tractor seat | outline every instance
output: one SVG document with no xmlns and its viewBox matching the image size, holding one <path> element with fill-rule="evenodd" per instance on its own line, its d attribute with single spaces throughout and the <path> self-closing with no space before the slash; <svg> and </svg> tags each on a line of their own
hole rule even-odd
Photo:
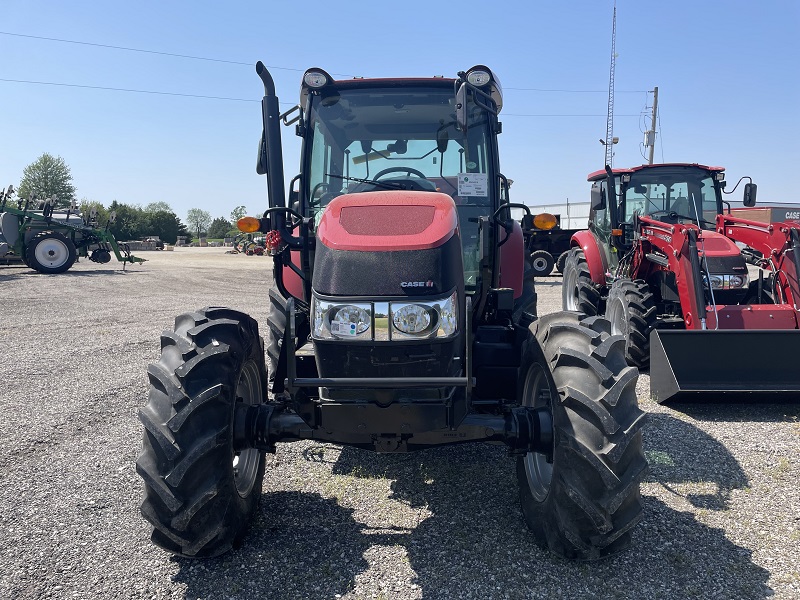
<svg viewBox="0 0 800 600">
<path fill-rule="evenodd" d="M 670 210 L 680 215 L 688 217 L 692 217 L 694 215 L 689 211 L 691 210 L 688 198 L 684 197 L 679 197 L 671 204 Z"/>
</svg>

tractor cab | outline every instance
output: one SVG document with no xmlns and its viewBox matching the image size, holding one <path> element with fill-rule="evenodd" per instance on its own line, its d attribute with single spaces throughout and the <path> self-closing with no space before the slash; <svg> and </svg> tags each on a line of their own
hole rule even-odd
<svg viewBox="0 0 800 600">
<path fill-rule="evenodd" d="M 588 179 L 592 184 L 592 208 L 590 216 L 590 228 L 603 242 L 601 246 L 608 250 L 606 260 L 610 272 L 614 272 L 619 258 L 632 248 L 634 242 L 634 232 L 642 216 L 667 225 L 694 225 L 701 230 L 713 232 L 716 226 L 716 216 L 723 213 L 727 203 L 722 199 L 725 192 L 724 167 L 684 163 L 667 164 L 643 165 L 627 169 L 600 170 L 589 174 Z M 745 187 L 744 202 L 752 206 L 755 200 L 755 185 L 748 183 Z M 615 193 L 608 193 L 612 186 Z"/>
<path fill-rule="evenodd" d="M 490 217 L 498 206 L 500 181 L 497 169 L 495 133 L 501 102 L 497 102 L 493 111 L 480 110 L 473 101 L 464 113 L 466 120 L 460 126 L 457 120 L 457 102 L 453 79 L 424 79 L 399 81 L 359 79 L 335 82 L 321 70 L 311 70 L 304 78 L 301 107 L 306 122 L 300 130 L 304 137 L 301 171 L 296 202 L 302 214 L 312 218 L 316 226 L 332 199 L 346 194 L 398 190 L 442 193 L 452 198 L 457 206 L 463 248 L 465 283 L 474 289 L 479 277 L 479 217 Z M 499 84 L 492 83 L 494 90 L 499 90 Z"/>
</svg>

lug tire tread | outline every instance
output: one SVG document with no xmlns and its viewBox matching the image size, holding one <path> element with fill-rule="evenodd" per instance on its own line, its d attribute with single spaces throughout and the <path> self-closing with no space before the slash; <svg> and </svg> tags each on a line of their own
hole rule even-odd
<svg viewBox="0 0 800 600">
<path fill-rule="evenodd" d="M 266 370 L 257 324 L 251 317 L 232 309 L 209 307 L 196 312 L 186 313 L 175 319 L 175 331 L 162 334 L 162 359 L 148 367 L 150 383 L 148 402 L 138 413 L 144 428 L 143 448 L 135 466 L 144 481 L 145 495 L 141 508 L 142 515 L 152 526 L 152 542 L 174 554 L 189 557 L 210 557 L 222 554 L 240 541 L 257 506 L 264 474 L 264 454 L 260 455 L 255 482 L 251 490 L 242 497 L 237 491 L 232 466 L 232 424 L 237 384 L 244 365 L 251 361 L 256 362 L 262 387 L 266 390 Z"/>
<path fill-rule="evenodd" d="M 638 407 L 635 388 L 638 372 L 626 364 L 622 336 L 609 336 L 610 327 L 604 319 L 571 312 L 562 312 L 545 316 L 532 325 L 530 330 L 535 340 L 529 339 L 526 344 L 538 343 L 550 368 L 557 396 L 553 397 L 554 442 L 553 471 L 547 496 L 541 501 L 536 500 L 529 489 L 524 459 L 517 460 L 523 513 L 537 543 L 566 558 L 585 560 L 595 560 L 615 554 L 630 545 L 632 530 L 641 517 L 642 507 L 640 485 L 648 470 L 642 447 L 642 429 L 647 417 Z"/>
<path fill-rule="evenodd" d="M 650 345 L 649 336 L 651 331 L 655 328 L 657 320 L 657 306 L 655 297 L 647 283 L 643 280 L 620 279 L 613 282 L 609 290 L 606 312 L 608 314 L 610 305 L 615 302 L 621 302 L 624 308 L 621 313 L 627 316 L 626 322 L 616 324 L 619 329 L 627 332 L 625 353 L 626 359 L 630 365 L 643 369 L 648 368 L 650 359 Z"/>
<path fill-rule="evenodd" d="M 593 316 L 602 314 L 601 308 L 603 299 L 600 288 L 593 282 L 583 250 L 577 247 L 570 250 L 564 262 L 564 270 L 562 271 L 564 279 L 564 286 L 562 290 L 562 306 L 564 310 L 570 310 L 569 304 L 573 301 L 567 295 L 574 295 L 577 311 L 586 315 Z M 575 290 L 567 289 L 567 283 L 572 277 L 571 271 L 575 273 Z"/>
</svg>

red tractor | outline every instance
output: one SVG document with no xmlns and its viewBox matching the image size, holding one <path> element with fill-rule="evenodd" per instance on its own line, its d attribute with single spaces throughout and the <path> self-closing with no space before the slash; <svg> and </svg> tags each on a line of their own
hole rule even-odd
<svg viewBox="0 0 800 600">
<path fill-rule="evenodd" d="M 470 441 L 505 444 L 516 457 L 522 512 L 536 542 L 565 557 L 595 560 L 625 548 L 642 511 L 639 484 L 648 468 L 642 449 L 643 412 L 638 408 L 635 389 L 638 371 L 625 363 L 623 337 L 611 335 L 606 319 L 562 312 L 537 318 L 533 278 L 526 274 L 522 227 L 511 219 L 508 195 L 508 182 L 500 172 L 497 140 L 502 99 L 500 84 L 490 69 L 478 65 L 454 78 L 335 80 L 321 69 L 309 69 L 302 78 L 300 105 L 281 115 L 272 77 L 261 62 L 256 68 L 265 88 L 257 171 L 267 175 L 269 207 L 261 218 L 245 217 L 238 222 L 242 231 L 265 233 L 267 249 L 273 256 L 274 276 L 264 345 L 255 318 L 229 308 L 208 308 L 178 316 L 174 330 L 163 333 L 161 359 L 149 367 L 150 391 L 147 405 L 140 412 L 145 442 L 136 466 L 146 485 L 142 513 L 152 526 L 152 542 L 175 554 L 191 557 L 219 556 L 241 539 L 257 505 L 264 479 L 265 455 L 282 442 L 315 440 L 393 454 Z M 285 194 L 280 122 L 293 125 L 303 142 L 300 171 Z"/>
<path fill-rule="evenodd" d="M 797 223 L 767 225 L 730 216 L 724 209 L 724 169 L 696 164 L 659 164 L 594 172 L 588 176 L 592 186 L 589 228 L 574 235 L 564 269 L 563 308 L 593 315 L 604 314 L 612 323 L 612 332 L 626 336 L 626 358 L 630 364 L 651 371 L 651 396 L 658 402 L 738 395 L 748 399 L 800 393 L 795 371 L 780 360 L 766 360 L 762 353 L 767 350 L 777 356 L 791 356 L 800 345 L 797 274 Z M 737 242 L 766 253 L 762 267 L 752 279 Z M 744 189 L 744 206 L 754 206 L 757 187 L 749 182 Z"/>
</svg>

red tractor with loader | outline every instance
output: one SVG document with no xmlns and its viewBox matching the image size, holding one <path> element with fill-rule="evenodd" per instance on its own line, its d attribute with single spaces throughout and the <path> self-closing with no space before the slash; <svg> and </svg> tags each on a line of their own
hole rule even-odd
<svg viewBox="0 0 800 600">
<path fill-rule="evenodd" d="M 237 223 L 242 231 L 264 233 L 274 267 L 268 318 L 261 330 L 255 318 L 229 308 L 207 308 L 177 316 L 174 330 L 163 332 L 160 361 L 149 366 L 149 400 L 140 412 L 145 442 L 136 466 L 146 485 L 142 513 L 152 526 L 152 542 L 174 554 L 189 557 L 216 557 L 240 541 L 262 495 L 266 452 L 274 452 L 278 443 L 313 440 L 393 454 L 472 441 L 505 444 L 516 458 L 522 514 L 536 542 L 562 556 L 586 560 L 606 557 L 626 547 L 642 510 L 639 485 L 648 467 L 642 451 L 643 412 L 638 408 L 635 387 L 639 372 L 625 363 L 623 337 L 611 335 L 607 319 L 563 312 L 537 318 L 534 279 L 527 273 L 521 223 L 511 220 L 510 208 L 527 208 L 508 202 L 508 180 L 500 173 L 497 137 L 500 133 L 501 87 L 493 72 L 479 65 L 453 78 L 335 80 L 321 68 L 310 69 L 303 75 L 299 105 L 281 115 L 272 76 L 260 61 L 256 69 L 264 85 L 263 124 L 256 171 L 267 176 L 269 207 L 261 217 L 245 217 Z M 284 188 L 281 121 L 303 139 L 299 174 Z"/>
<path fill-rule="evenodd" d="M 795 370 L 762 354 L 767 350 L 777 356 L 791 356 L 800 346 L 798 268 L 798 223 L 764 224 L 732 216 L 724 199 L 724 168 L 697 164 L 677 163 L 602 170 L 588 175 L 592 185 L 589 229 L 574 234 L 564 270 L 563 308 L 593 315 L 605 315 L 611 322 L 612 332 L 626 337 L 626 358 L 631 365 L 650 370 L 651 397 L 657 402 L 741 397 L 749 399 L 796 396 L 800 389 Z M 758 272 L 751 275 L 738 243 L 765 253 Z M 748 182 L 744 187 L 744 206 L 755 205 L 756 185 Z"/>
</svg>

